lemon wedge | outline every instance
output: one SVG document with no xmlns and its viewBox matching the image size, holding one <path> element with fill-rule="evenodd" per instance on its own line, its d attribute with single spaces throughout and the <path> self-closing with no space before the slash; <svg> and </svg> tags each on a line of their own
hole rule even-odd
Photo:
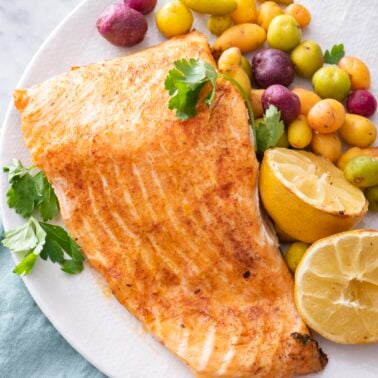
<svg viewBox="0 0 378 378">
<path fill-rule="evenodd" d="M 296 271 L 295 278 L 295 301 L 299 313 L 308 326 L 324 337 L 335 342 L 345 344 L 358 344 L 378 342 L 378 230 L 356 230 L 342 233 L 323 239 L 315 243 L 307 250 Z"/>
<path fill-rule="evenodd" d="M 328 160 L 309 152 L 292 150 L 281 148 L 275 148 L 265 152 L 261 168 L 259 185 L 261 198 L 268 213 L 282 232 L 296 240 L 311 243 L 324 237 L 353 228 L 367 211 L 368 205 L 362 191 L 351 184 L 345 179 L 343 173 Z"/>
</svg>

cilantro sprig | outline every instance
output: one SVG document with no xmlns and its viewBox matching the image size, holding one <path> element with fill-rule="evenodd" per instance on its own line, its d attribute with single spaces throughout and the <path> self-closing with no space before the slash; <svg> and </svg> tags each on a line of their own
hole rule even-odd
<svg viewBox="0 0 378 378">
<path fill-rule="evenodd" d="M 19 275 L 26 275 L 31 272 L 38 258 L 60 264 L 62 270 L 70 275 L 80 273 L 83 269 L 84 256 L 79 246 L 62 227 L 46 223 L 46 221 L 52 219 L 58 215 L 59 211 L 58 201 L 51 185 L 48 181 L 43 172 L 35 172 L 35 167 L 24 167 L 20 161 L 14 160 L 12 166 L 3 168 L 8 174 L 8 179 L 11 186 L 7 194 L 9 207 L 14 208 L 17 213 L 29 220 L 22 226 L 4 233 L 2 244 L 13 252 L 23 254 L 24 258 L 15 268 L 13 272 Z M 35 211 L 39 213 L 45 222 L 38 221 L 33 215 Z"/>
<path fill-rule="evenodd" d="M 4 171 L 8 173 L 8 179 L 11 186 L 7 193 L 7 202 L 9 207 L 13 209 L 19 214 L 25 218 L 30 217 L 33 213 L 35 209 L 39 210 L 44 221 L 52 220 L 59 212 L 58 202 L 55 194 L 51 186 L 42 172 L 32 173 L 35 169 L 33 166 L 28 168 L 24 167 L 22 163 L 18 160 L 14 160 L 12 165 L 8 167 L 4 167 Z"/>
<path fill-rule="evenodd" d="M 259 122 L 256 128 L 257 144 L 258 148 L 258 152 L 262 153 L 269 148 L 276 146 L 278 142 L 284 133 L 284 129 L 285 129 L 283 121 L 281 119 L 281 112 L 274 105 L 270 105 L 270 106 L 265 112 L 263 120 Z"/>
<path fill-rule="evenodd" d="M 216 82 L 218 75 L 214 67 L 207 63 L 199 60 L 192 59 L 188 60 L 183 59 L 175 62 L 175 69 L 170 70 L 165 82 L 165 87 L 171 97 L 169 104 L 169 109 L 176 109 L 176 115 L 181 120 L 185 120 L 198 114 L 196 108 L 201 91 L 205 85 L 209 83 L 211 86 L 211 90 L 204 100 L 204 104 L 211 105 L 215 97 L 215 92 Z"/>
<path fill-rule="evenodd" d="M 328 50 L 327 49 L 324 55 L 324 59 L 325 63 L 330 64 L 336 64 L 345 56 L 345 52 L 344 45 L 342 44 L 337 44 L 339 45 L 334 45 L 330 51 Z"/>
<path fill-rule="evenodd" d="M 203 61 L 195 59 L 182 59 L 174 63 L 175 68 L 171 69 L 165 81 L 165 88 L 171 97 L 168 107 L 172 110 L 176 109 L 176 115 L 180 120 L 184 121 L 191 117 L 194 117 L 197 113 L 197 105 L 201 98 L 201 91 L 205 86 L 209 87 L 209 93 L 203 99 L 203 103 L 208 106 L 212 104 L 215 98 L 216 84 L 218 78 L 222 78 L 230 82 L 237 87 L 247 107 L 249 115 L 249 120 L 256 142 L 256 133 L 254 121 L 254 116 L 251 103 L 248 95 L 235 79 L 226 74 L 218 73 L 213 66 Z"/>
</svg>

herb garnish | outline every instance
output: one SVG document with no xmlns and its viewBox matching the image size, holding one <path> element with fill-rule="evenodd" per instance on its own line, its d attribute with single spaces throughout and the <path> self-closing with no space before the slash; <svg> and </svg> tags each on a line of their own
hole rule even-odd
<svg viewBox="0 0 378 378">
<path fill-rule="evenodd" d="M 11 186 L 7 194 L 9 207 L 14 208 L 16 212 L 29 220 L 24 225 L 4 233 L 2 244 L 13 252 L 24 254 L 24 259 L 12 270 L 19 275 L 26 275 L 31 272 L 39 256 L 45 260 L 60 264 L 63 271 L 70 274 L 80 273 L 83 269 L 84 256 L 79 246 L 62 227 L 38 221 L 32 214 L 37 210 L 44 221 L 52 219 L 58 215 L 59 211 L 58 202 L 52 186 L 42 172 L 32 173 L 35 169 L 34 167 L 26 168 L 19 160 L 14 160 L 12 166 L 4 168 Z"/>
<path fill-rule="evenodd" d="M 16 212 L 25 218 L 30 217 L 33 213 L 35 209 L 39 210 L 44 221 L 47 221 L 54 218 L 59 212 L 58 202 L 55 194 L 51 186 L 42 172 L 35 173 L 33 176 L 32 172 L 36 169 L 33 167 L 26 168 L 20 161 L 15 159 L 12 166 L 4 167 L 4 171 L 8 173 L 8 179 L 11 186 L 7 193 L 7 203 L 10 208 L 14 208 Z"/>
<path fill-rule="evenodd" d="M 344 45 L 342 44 L 337 44 L 339 45 L 334 45 L 331 50 L 332 51 L 326 50 L 326 51 L 324 55 L 324 59 L 325 63 L 330 64 L 337 64 L 345 55 Z"/>
<path fill-rule="evenodd" d="M 169 104 L 169 109 L 176 109 L 176 115 L 180 120 L 184 121 L 191 117 L 194 117 L 197 113 L 197 105 L 200 99 L 201 90 L 207 85 L 210 91 L 208 95 L 204 98 L 203 102 L 208 106 L 212 104 L 215 98 L 216 83 L 217 79 L 222 78 L 230 82 L 237 87 L 247 107 L 249 115 L 249 122 L 256 142 L 256 133 L 254 121 L 254 117 L 251 103 L 248 95 L 235 79 L 226 74 L 218 73 L 213 66 L 201 60 L 191 59 L 190 60 L 182 59 L 174 63 L 175 68 L 170 70 L 165 82 L 165 88 L 171 97 Z"/>
<path fill-rule="evenodd" d="M 257 148 L 258 152 L 263 152 L 269 148 L 276 146 L 284 132 L 284 124 L 281 118 L 281 112 L 274 105 L 270 105 L 270 106 L 266 111 L 263 120 L 259 122 L 256 128 L 257 144 Z"/>
</svg>

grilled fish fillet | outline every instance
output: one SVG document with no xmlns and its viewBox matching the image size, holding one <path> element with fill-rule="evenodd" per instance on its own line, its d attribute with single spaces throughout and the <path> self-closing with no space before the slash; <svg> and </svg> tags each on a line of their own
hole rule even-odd
<svg viewBox="0 0 378 378">
<path fill-rule="evenodd" d="M 44 171 L 57 193 L 65 225 L 83 249 L 91 265 L 102 273 L 118 300 L 162 343 L 190 366 L 196 375 L 204 377 L 286 377 L 320 371 L 327 361 L 315 342 L 297 335 L 310 332 L 297 314 L 293 300 L 293 283 L 276 243 L 260 212 L 257 188 L 258 164 L 251 139 L 246 109 L 236 89 L 228 83 L 219 80 L 215 102 L 210 108 L 200 107 L 198 116 L 181 123 L 168 108 L 168 95 L 164 88 L 164 80 L 174 61 L 183 58 L 198 58 L 214 64 L 206 38 L 195 32 L 134 55 L 76 69 L 28 89 L 15 91 L 15 104 L 21 113 L 23 133 L 34 162 Z"/>
</svg>

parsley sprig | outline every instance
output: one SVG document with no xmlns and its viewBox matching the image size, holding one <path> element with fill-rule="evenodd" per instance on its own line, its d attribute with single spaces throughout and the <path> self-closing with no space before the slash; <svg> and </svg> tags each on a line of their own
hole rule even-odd
<svg viewBox="0 0 378 378">
<path fill-rule="evenodd" d="M 330 64 L 336 64 L 345 56 L 345 52 L 344 45 L 342 44 L 337 44 L 339 45 L 334 45 L 331 50 L 332 51 L 326 50 L 326 51 L 324 55 L 324 59 L 325 63 Z"/>
<path fill-rule="evenodd" d="M 270 105 L 270 106 L 265 112 L 263 120 L 259 122 L 256 128 L 257 144 L 258 148 L 258 152 L 263 152 L 269 148 L 276 146 L 278 142 L 284 133 L 284 129 L 285 129 L 283 121 L 281 119 L 281 112 L 274 105 Z"/>
<path fill-rule="evenodd" d="M 176 115 L 180 120 L 184 121 L 191 117 L 194 117 L 197 113 L 197 105 L 200 100 L 201 91 L 205 86 L 209 87 L 209 93 L 203 99 L 204 104 L 210 106 L 213 102 L 215 98 L 216 85 L 217 79 L 222 78 L 230 82 L 237 87 L 247 107 L 249 115 L 249 122 L 253 132 L 256 142 L 256 131 L 254 121 L 254 116 L 252 106 L 248 95 L 235 79 L 226 74 L 218 73 L 213 66 L 203 61 L 195 59 L 182 59 L 174 63 L 175 68 L 171 69 L 165 81 L 165 88 L 171 97 L 169 104 L 169 109 L 176 109 Z"/>
<path fill-rule="evenodd" d="M 7 193 L 7 203 L 10 208 L 14 208 L 16 212 L 25 218 L 30 217 L 33 213 L 35 209 L 39 210 L 44 221 L 52 220 L 59 212 L 58 202 L 55 194 L 51 186 L 42 172 L 32 173 L 36 170 L 33 166 L 28 168 L 24 167 L 20 161 L 15 159 L 12 166 L 5 167 L 3 171 L 8 172 L 8 179 L 11 186 Z"/>
<path fill-rule="evenodd" d="M 69 274 L 79 274 L 83 269 L 84 256 L 79 246 L 62 227 L 46 223 L 46 221 L 52 219 L 58 215 L 59 211 L 58 202 L 52 186 L 42 172 L 36 172 L 35 167 L 24 167 L 20 161 L 14 160 L 12 166 L 3 168 L 8 174 L 8 179 L 11 186 L 7 194 L 9 207 L 14 208 L 17 213 L 29 220 L 22 226 L 4 233 L 2 244 L 13 252 L 23 254 L 24 258 L 15 268 L 13 272 L 19 275 L 26 275 L 31 272 L 38 258 L 60 264 L 63 271 Z M 33 215 L 37 210 L 45 222 L 39 222 Z"/>
</svg>

